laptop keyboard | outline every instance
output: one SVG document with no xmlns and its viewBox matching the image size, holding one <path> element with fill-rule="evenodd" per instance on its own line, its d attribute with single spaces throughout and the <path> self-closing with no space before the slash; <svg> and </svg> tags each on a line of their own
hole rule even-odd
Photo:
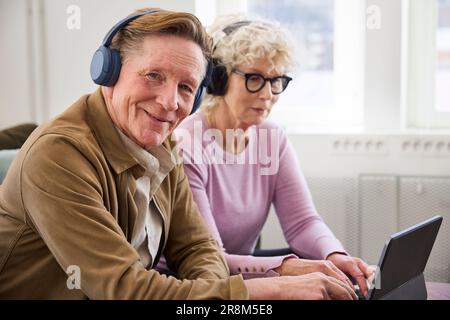
<svg viewBox="0 0 450 320">
<path fill-rule="evenodd" d="M 358 300 L 366 300 L 366 298 L 359 289 L 358 287 L 356 290 L 355 288 L 355 292 L 358 298 Z"/>
</svg>

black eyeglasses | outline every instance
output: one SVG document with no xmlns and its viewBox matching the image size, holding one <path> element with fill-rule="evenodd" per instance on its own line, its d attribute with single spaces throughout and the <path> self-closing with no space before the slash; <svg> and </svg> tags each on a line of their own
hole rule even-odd
<svg viewBox="0 0 450 320">
<path fill-rule="evenodd" d="M 287 87 L 292 78 L 287 76 L 280 76 L 271 78 L 267 78 L 260 74 L 256 73 L 245 73 L 237 69 L 233 69 L 232 72 L 241 76 L 245 77 L 246 88 L 250 93 L 255 93 L 261 90 L 265 85 L 268 80 L 271 84 L 271 90 L 272 94 L 277 95 L 283 92 Z"/>
</svg>

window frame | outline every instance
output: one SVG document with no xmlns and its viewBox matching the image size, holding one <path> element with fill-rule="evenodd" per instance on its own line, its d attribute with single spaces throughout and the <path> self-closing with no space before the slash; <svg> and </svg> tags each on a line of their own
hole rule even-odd
<svg viewBox="0 0 450 320">
<path fill-rule="evenodd" d="M 403 0 L 404 4 L 404 17 L 406 21 L 404 33 L 404 46 L 406 63 L 406 68 L 403 76 L 405 84 L 405 93 L 404 108 L 407 112 L 407 127 L 413 129 L 450 129 L 450 112 L 444 112 L 436 110 L 436 99 L 435 95 L 437 54 L 436 37 L 438 22 L 438 0 Z"/>
<path fill-rule="evenodd" d="M 335 91 L 342 96 L 336 99 L 337 108 L 320 108 L 316 109 L 306 108 L 298 111 L 296 125 L 284 127 L 290 133 L 327 132 L 399 132 L 432 129 L 440 129 L 445 132 L 450 130 L 450 113 L 438 112 L 435 107 L 434 85 L 436 68 L 436 52 L 437 0 L 401 0 L 395 1 L 373 0 L 335 0 L 335 57 L 334 70 L 339 80 L 339 74 L 352 70 L 353 76 L 352 83 L 335 80 Z M 246 8 L 247 0 L 232 0 L 225 2 L 217 0 L 208 1 L 208 19 L 203 21 L 211 23 L 217 15 L 241 12 Z M 379 7 L 381 14 L 381 28 L 372 31 L 366 24 L 369 17 L 368 9 L 372 6 Z M 356 88 L 352 92 L 359 92 L 357 102 L 347 105 L 344 98 L 352 95 L 348 88 Z M 353 29 L 345 27 L 345 23 L 353 20 Z M 293 115 L 286 113 L 285 117 L 293 121 Z M 200 5 L 205 6 L 204 0 L 195 0 Z M 346 116 L 353 113 L 353 119 Z M 348 47 L 357 47 L 349 51 Z M 353 36 L 349 37 L 349 31 Z"/>
<path fill-rule="evenodd" d="M 348 0 L 344 1 L 334 0 L 334 7 L 334 57 L 333 80 L 333 104 L 319 107 L 303 107 L 296 110 L 294 116 L 291 112 L 295 105 L 287 105 L 282 96 L 275 107 L 276 119 L 283 124 L 286 130 L 290 133 L 309 131 L 350 130 L 361 131 L 363 118 L 363 91 L 364 39 L 363 26 L 365 22 L 363 12 L 363 6 L 360 0 Z M 290 111 L 285 113 L 276 112 L 284 107 Z M 299 71 L 294 77 L 302 77 L 302 70 Z M 350 46 L 356 49 L 350 52 L 346 48 Z M 288 90 L 294 89 L 293 82 Z M 349 77 L 348 70 L 352 71 Z"/>
</svg>

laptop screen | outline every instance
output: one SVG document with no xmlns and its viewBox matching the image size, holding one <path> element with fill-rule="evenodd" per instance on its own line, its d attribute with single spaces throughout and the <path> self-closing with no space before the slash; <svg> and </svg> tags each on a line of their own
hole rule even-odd
<svg viewBox="0 0 450 320">
<path fill-rule="evenodd" d="M 369 294 L 369 299 L 380 299 L 392 297 L 401 298 L 402 294 L 406 298 L 412 295 L 418 299 L 423 296 L 423 292 L 419 292 L 425 288 L 425 284 L 423 280 L 423 273 L 443 219 L 441 216 L 436 216 L 412 227 L 404 230 L 391 236 L 385 245 L 378 265 L 379 271 L 373 283 L 374 287 Z M 398 292 L 403 290 L 404 293 Z"/>
</svg>

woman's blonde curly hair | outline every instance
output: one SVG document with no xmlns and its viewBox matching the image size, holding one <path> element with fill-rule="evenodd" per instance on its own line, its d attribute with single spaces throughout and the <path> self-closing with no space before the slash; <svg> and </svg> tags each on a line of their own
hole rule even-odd
<svg viewBox="0 0 450 320">
<path fill-rule="evenodd" d="M 227 75 L 234 68 L 241 65 L 253 65 L 258 58 L 266 57 L 273 68 L 281 74 L 285 74 L 293 72 L 297 66 L 295 59 L 295 48 L 293 39 L 290 33 L 282 27 L 279 23 L 258 18 L 249 17 L 240 14 L 236 15 L 227 15 L 218 17 L 212 25 L 206 29 L 213 40 L 213 47 L 212 58 L 217 59 L 227 68 Z M 219 103 L 223 97 L 207 94 L 202 104 L 202 110 L 207 112 Z M 249 21 L 237 28 L 227 35 L 223 30 L 241 21 Z"/>
</svg>

